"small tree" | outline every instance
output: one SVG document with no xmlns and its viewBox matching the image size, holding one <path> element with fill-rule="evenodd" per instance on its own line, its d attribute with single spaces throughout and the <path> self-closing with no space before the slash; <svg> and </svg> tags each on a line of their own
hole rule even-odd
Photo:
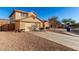
<svg viewBox="0 0 79 59">
<path fill-rule="evenodd" d="M 59 18 L 57 17 L 53 17 L 49 19 L 48 18 L 50 26 L 54 28 L 54 32 L 56 28 L 60 23 L 57 19 Z"/>
<path fill-rule="evenodd" d="M 63 18 L 62 23 L 64 23 L 64 25 L 65 25 L 70 22 L 70 19 L 64 19 Z"/>
<path fill-rule="evenodd" d="M 73 26 L 76 22 L 77 21 L 70 19 L 63 19 L 62 22 L 63 23 L 66 25 L 68 23 L 72 24 Z"/>
<path fill-rule="evenodd" d="M 75 26 L 76 22 L 75 20 L 71 20 L 70 22 L 73 26 L 74 24 Z"/>
<path fill-rule="evenodd" d="M 71 19 L 64 19 L 63 18 L 62 23 L 64 23 L 64 26 L 68 24 L 73 25 L 77 24 L 76 23 L 76 21 Z"/>
</svg>

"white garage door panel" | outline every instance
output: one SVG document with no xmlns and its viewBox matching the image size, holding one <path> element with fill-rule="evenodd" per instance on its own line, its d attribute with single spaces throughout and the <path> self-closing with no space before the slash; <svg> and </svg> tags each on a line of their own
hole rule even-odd
<svg viewBox="0 0 79 59">
<path fill-rule="evenodd" d="M 25 23 L 25 31 L 30 31 L 31 29 L 32 23 Z"/>
<path fill-rule="evenodd" d="M 32 26 L 36 24 L 37 24 L 38 29 L 39 27 L 39 23 L 25 23 L 25 31 L 31 31 L 32 30 Z"/>
</svg>

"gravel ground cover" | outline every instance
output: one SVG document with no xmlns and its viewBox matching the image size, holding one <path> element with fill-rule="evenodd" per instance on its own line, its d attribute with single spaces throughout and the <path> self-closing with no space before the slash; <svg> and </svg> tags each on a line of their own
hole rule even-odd
<svg viewBox="0 0 79 59">
<path fill-rule="evenodd" d="M 75 51 L 75 50 L 65 46 L 59 44 L 48 40 L 34 35 L 29 33 L 30 32 L 23 33 L 25 32 L 0 32 L 0 51 Z"/>
</svg>

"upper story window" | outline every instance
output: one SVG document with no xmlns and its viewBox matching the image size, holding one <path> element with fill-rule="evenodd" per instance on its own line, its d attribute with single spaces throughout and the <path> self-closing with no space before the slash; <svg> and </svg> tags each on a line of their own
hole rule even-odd
<svg viewBox="0 0 79 59">
<path fill-rule="evenodd" d="M 27 14 L 23 13 L 21 13 L 21 17 L 27 17 Z"/>
</svg>

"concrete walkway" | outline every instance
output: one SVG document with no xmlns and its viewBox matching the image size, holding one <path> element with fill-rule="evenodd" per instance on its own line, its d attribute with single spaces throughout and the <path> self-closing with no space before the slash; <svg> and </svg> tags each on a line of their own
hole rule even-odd
<svg viewBox="0 0 79 59">
<path fill-rule="evenodd" d="M 58 33 L 52 32 L 28 32 L 37 36 L 39 36 L 46 39 L 50 40 L 63 45 L 71 48 L 77 50 L 79 50 L 79 36 L 78 35 L 76 36 L 71 36 Z"/>
</svg>

